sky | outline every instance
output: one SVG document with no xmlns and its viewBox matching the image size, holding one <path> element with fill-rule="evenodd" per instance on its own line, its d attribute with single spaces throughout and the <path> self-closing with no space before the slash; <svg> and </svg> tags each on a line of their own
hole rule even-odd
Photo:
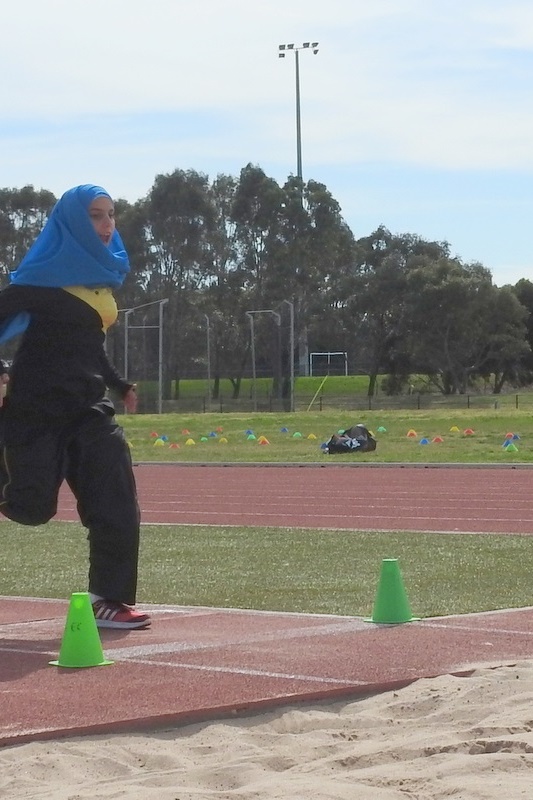
<svg viewBox="0 0 533 800">
<path fill-rule="evenodd" d="M 341 214 L 357 239 L 384 225 L 394 234 L 406 233 L 449 244 L 450 252 L 466 263 L 479 262 L 489 269 L 497 286 L 533 278 L 533 102 L 533 2 L 527 0 L 296 0 L 142 0 L 7 0 L 2 9 L 0 61 L 0 188 L 21 188 L 27 184 L 59 195 L 82 182 L 103 185 L 113 197 L 133 202 L 148 195 L 157 175 L 192 169 L 214 178 L 219 174 L 237 175 L 250 162 L 281 184 L 297 171 L 296 98 L 296 60 L 293 52 L 279 59 L 279 44 L 318 42 L 318 52 L 299 50 L 302 167 L 303 179 L 324 183 L 341 208 Z"/>
</svg>

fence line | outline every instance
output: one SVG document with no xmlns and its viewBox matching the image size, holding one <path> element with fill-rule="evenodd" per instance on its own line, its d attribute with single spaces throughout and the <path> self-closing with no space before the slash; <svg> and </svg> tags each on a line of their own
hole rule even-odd
<svg viewBox="0 0 533 800">
<path fill-rule="evenodd" d="M 450 409 L 495 410 L 533 410 L 533 393 L 489 395 L 479 394 L 452 395 L 430 394 L 423 393 L 392 396 L 369 397 L 365 394 L 359 394 L 336 396 L 327 394 L 316 397 L 311 406 L 312 396 L 296 395 L 295 400 L 295 411 L 314 411 L 330 411 L 339 410 L 363 412 L 365 411 Z M 205 395 L 188 395 L 177 400 L 163 400 L 162 407 L 163 413 L 250 413 L 254 411 L 254 401 L 248 397 L 235 399 L 230 396 L 222 396 L 211 400 Z M 258 412 L 266 413 L 275 412 L 290 412 L 290 398 L 284 398 L 281 402 L 276 395 L 266 394 L 258 397 L 255 403 Z M 139 413 L 157 413 L 157 399 L 147 394 L 143 396 L 142 385 L 140 391 Z"/>
</svg>

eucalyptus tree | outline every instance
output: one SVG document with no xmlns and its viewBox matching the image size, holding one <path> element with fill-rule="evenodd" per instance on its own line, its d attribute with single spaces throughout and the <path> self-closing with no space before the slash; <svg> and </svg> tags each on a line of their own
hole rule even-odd
<svg viewBox="0 0 533 800">
<path fill-rule="evenodd" d="M 106 347 L 114 363 L 124 369 L 126 357 L 126 319 L 125 314 L 126 310 L 142 307 L 156 297 L 151 297 L 147 290 L 150 276 L 155 267 L 154 260 L 150 252 L 146 235 L 147 222 L 145 202 L 140 200 L 133 204 L 123 199 L 116 199 L 115 204 L 116 224 L 129 256 L 130 271 L 122 286 L 115 291 L 116 300 L 119 307 L 119 316 L 116 324 L 110 327 L 107 333 Z M 156 339 L 152 337 L 132 335 L 129 342 L 128 359 L 131 363 L 131 377 L 137 380 L 155 378 L 155 370 L 146 369 L 151 364 L 157 364 L 158 358 Z M 136 313 L 131 317 L 132 327 L 146 321 Z M 156 315 L 153 322 L 157 322 Z"/>
<path fill-rule="evenodd" d="M 274 179 L 267 177 L 262 168 L 249 164 L 241 170 L 234 197 L 231 216 L 235 226 L 235 237 L 236 279 L 246 295 L 250 307 L 260 309 L 266 305 L 269 267 L 279 246 L 280 236 L 280 220 L 284 197 L 283 191 Z"/>
<path fill-rule="evenodd" d="M 196 296 L 203 286 L 210 262 L 210 239 L 215 225 L 215 212 L 210 194 L 208 176 L 194 171 L 175 170 L 172 174 L 158 175 L 142 206 L 146 216 L 145 231 L 149 261 L 146 272 L 145 292 L 152 299 L 169 299 L 166 309 L 167 349 L 167 379 L 179 381 L 180 376 L 193 365 L 194 359 L 193 335 L 194 327 L 190 322 L 195 313 L 194 309 Z"/>
<path fill-rule="evenodd" d="M 440 256 L 447 256 L 448 251 L 445 243 L 430 242 L 411 234 L 393 235 L 383 224 L 371 234 L 356 241 L 354 251 L 354 259 L 335 278 L 332 294 L 336 295 L 335 310 L 340 317 L 350 345 L 351 358 L 369 375 L 369 396 L 375 393 L 379 374 L 401 364 L 404 371 L 406 367 L 408 334 L 410 325 L 407 310 L 408 275 L 411 270 L 423 263 L 430 263 Z"/>
<path fill-rule="evenodd" d="M 48 216 L 56 201 L 55 195 L 46 190 L 36 190 L 31 184 L 19 189 L 0 188 L 0 280 L 5 283 L 9 273 L 16 267 L 46 223 Z"/>
<path fill-rule="evenodd" d="M 9 279 L 9 273 L 16 268 L 46 223 L 48 216 L 56 201 L 55 196 L 50 192 L 42 189 L 37 191 L 32 185 L 26 185 L 22 189 L 8 188 L 0 189 L 0 288 L 6 285 Z M 13 357 L 17 344 L 14 340 L 3 345 L 3 357 L 9 359 Z"/>
<path fill-rule="evenodd" d="M 244 270 L 240 268 L 238 258 L 239 248 L 238 225 L 233 212 L 238 185 L 236 177 L 219 174 L 212 183 L 209 190 L 215 214 L 214 226 L 209 241 L 210 261 L 203 288 L 198 300 L 198 309 L 204 317 L 207 330 L 210 362 L 208 366 L 212 381 L 211 387 L 212 399 L 218 399 L 220 395 L 220 380 L 224 377 L 229 379 L 233 387 L 233 397 L 239 396 L 241 381 L 248 357 L 249 342 L 245 317 L 246 303 L 244 299 L 243 284 Z"/>
<path fill-rule="evenodd" d="M 283 187 L 284 201 L 282 207 L 280 236 L 268 292 L 279 300 L 285 298 L 294 302 L 296 317 L 296 327 L 301 374 L 307 374 L 309 359 L 309 341 L 321 338 L 330 327 L 334 327 L 333 318 L 328 314 L 332 281 L 354 257 L 354 236 L 342 217 L 340 205 L 333 197 L 324 184 L 311 180 L 302 186 L 300 180 L 291 175 Z"/>
<path fill-rule="evenodd" d="M 474 376 L 494 374 L 494 391 L 500 391 L 505 381 L 514 375 L 528 348 L 525 338 L 525 310 L 511 291 L 499 289 L 493 285 L 490 272 L 479 263 L 463 264 L 459 259 L 444 258 L 411 271 L 408 283 L 408 306 L 411 329 L 410 334 L 411 351 L 415 364 L 429 375 L 431 381 L 443 394 L 466 393 Z"/>
<path fill-rule="evenodd" d="M 269 290 L 272 277 L 272 269 L 280 243 L 280 223 L 284 196 L 283 191 L 275 180 L 267 176 L 260 167 L 249 164 L 241 170 L 235 192 L 231 215 L 235 228 L 235 272 L 232 278 L 240 293 L 235 309 L 238 316 L 235 320 L 237 331 L 244 331 L 242 326 L 248 324 L 247 311 L 257 312 L 272 308 L 272 296 Z M 267 315 L 258 314 L 253 318 L 257 323 L 254 329 L 254 342 L 257 359 L 260 369 L 268 364 L 276 372 L 277 364 L 275 331 Z M 251 336 L 239 362 L 244 370 Z M 235 382 L 233 390 L 238 390 Z"/>
<path fill-rule="evenodd" d="M 493 392 L 498 395 L 506 384 L 518 386 L 531 381 L 526 378 L 524 367 L 531 359 L 531 347 L 527 338 L 527 320 L 529 312 L 509 286 L 504 286 L 500 288 L 494 287 L 486 307 L 486 341 L 484 359 L 478 372 L 490 377 L 493 382 Z"/>
<path fill-rule="evenodd" d="M 524 355 L 521 362 L 518 379 L 520 385 L 527 385 L 533 382 L 533 283 L 527 279 L 520 279 L 514 287 L 510 287 L 521 304 L 526 310 L 525 324 L 526 328 L 525 336 L 530 349 L 528 353 Z"/>
</svg>

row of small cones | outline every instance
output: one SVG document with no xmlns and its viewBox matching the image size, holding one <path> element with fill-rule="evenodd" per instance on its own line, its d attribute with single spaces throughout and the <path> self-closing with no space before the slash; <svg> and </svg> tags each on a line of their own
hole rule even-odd
<svg viewBox="0 0 533 800">
<path fill-rule="evenodd" d="M 105 658 L 89 595 L 85 592 L 78 592 L 71 595 L 58 659 L 48 663 L 55 666 L 67 668 L 82 668 L 109 665 L 113 663 Z M 382 624 L 400 624 L 418 619 L 413 617 L 397 559 L 383 559 L 372 615 L 367 621 Z"/>
</svg>

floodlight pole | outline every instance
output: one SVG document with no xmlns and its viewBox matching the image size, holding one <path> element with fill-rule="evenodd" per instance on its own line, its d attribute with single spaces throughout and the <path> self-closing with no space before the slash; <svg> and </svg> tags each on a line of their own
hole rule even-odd
<svg viewBox="0 0 533 800">
<path fill-rule="evenodd" d="M 285 58 L 286 52 L 290 51 L 294 52 L 295 58 L 296 97 L 296 136 L 297 158 L 297 176 L 300 182 L 301 188 L 303 183 L 302 166 L 301 122 L 300 84 L 299 50 L 311 50 L 315 56 L 318 52 L 318 42 L 306 42 L 301 45 L 297 46 L 293 43 L 278 45 L 278 58 Z"/>
<path fill-rule="evenodd" d="M 301 130 L 301 114 L 300 91 L 300 81 L 299 58 L 299 50 L 295 48 L 295 59 L 296 97 L 296 133 L 297 155 L 297 177 L 303 181 L 302 166 Z"/>
</svg>

